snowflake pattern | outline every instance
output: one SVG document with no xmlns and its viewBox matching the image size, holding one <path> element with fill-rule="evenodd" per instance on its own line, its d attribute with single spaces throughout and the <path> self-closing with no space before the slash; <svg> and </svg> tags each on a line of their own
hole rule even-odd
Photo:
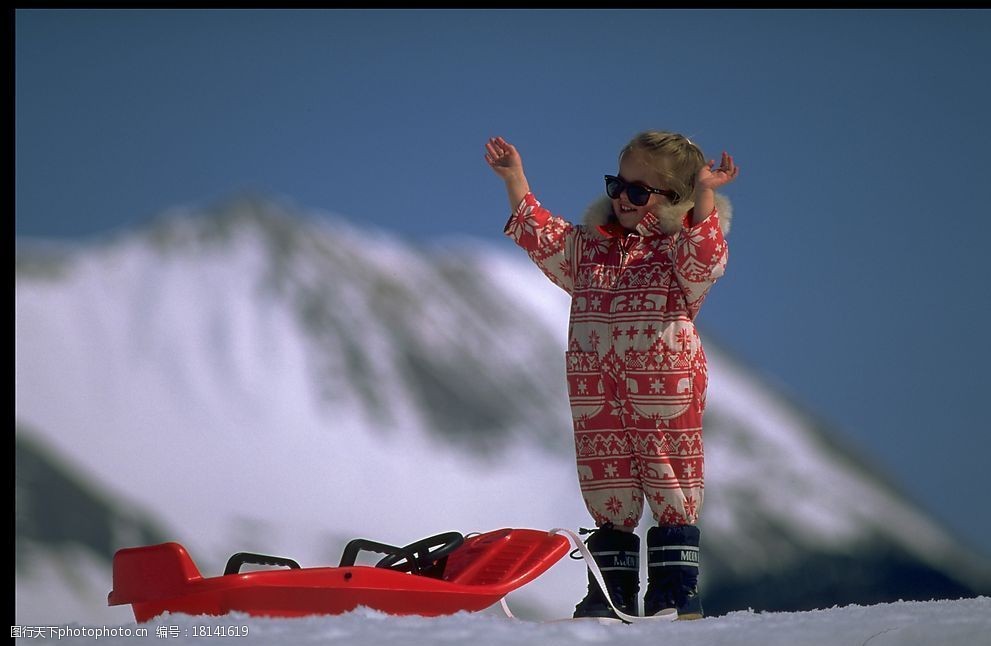
<svg viewBox="0 0 991 646">
<path fill-rule="evenodd" d="M 657 518 L 659 524 L 667 526 L 688 524 L 688 516 L 685 514 L 679 511 L 672 505 L 666 505 Z"/>
<path fill-rule="evenodd" d="M 516 240 L 522 239 L 523 237 L 533 235 L 534 226 L 532 222 L 528 220 L 526 214 L 522 212 L 517 212 L 509 221 L 506 229 L 506 233 Z"/>
<path fill-rule="evenodd" d="M 599 238 L 593 238 L 587 244 L 588 253 L 590 257 L 600 257 L 606 255 L 608 252 L 609 246 L 609 242 L 607 239 Z"/>
<path fill-rule="evenodd" d="M 697 504 L 695 498 L 691 496 L 687 496 L 685 499 L 684 506 L 686 517 L 693 520 L 697 518 Z"/>
</svg>

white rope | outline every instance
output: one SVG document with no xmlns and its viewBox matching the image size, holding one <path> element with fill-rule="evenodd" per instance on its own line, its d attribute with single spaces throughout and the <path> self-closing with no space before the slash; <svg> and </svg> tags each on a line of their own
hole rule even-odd
<svg viewBox="0 0 991 646">
<path fill-rule="evenodd" d="M 644 617 L 626 614 L 617 608 L 608 592 L 603 576 L 591 553 L 580 537 L 570 530 L 562 528 L 556 528 L 549 531 L 549 535 L 562 534 L 570 537 L 581 554 L 609 605 L 620 619 L 628 623 L 663 620 L 668 621 L 677 619 L 678 615 L 676 609 L 670 609 L 653 616 Z M 510 610 L 504 596 L 500 601 L 504 612 L 509 618 L 516 619 Z"/>
</svg>

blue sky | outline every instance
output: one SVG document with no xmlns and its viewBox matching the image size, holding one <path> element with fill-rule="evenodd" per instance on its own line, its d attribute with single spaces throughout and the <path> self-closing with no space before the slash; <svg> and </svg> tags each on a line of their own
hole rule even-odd
<svg viewBox="0 0 991 646">
<path fill-rule="evenodd" d="M 508 207 L 503 186 L 483 161 L 483 142 L 498 133 L 518 146 L 533 190 L 549 209 L 573 220 L 602 192 L 602 174 L 616 171 L 617 150 L 641 129 L 658 128 L 686 133 L 713 159 L 727 149 L 741 167 L 740 178 L 725 189 L 736 210 L 727 274 L 713 289 L 699 319 L 700 328 L 836 428 L 841 437 L 969 543 L 991 556 L 991 469 L 987 394 L 991 317 L 986 263 L 989 232 L 985 159 L 991 147 L 991 10 L 392 10 L 18 10 L 15 15 L 15 228 L 18 238 L 94 239 L 138 224 L 172 206 L 207 205 L 241 192 L 263 193 L 422 241 L 468 235 L 513 249 L 501 234 Z"/>
</svg>

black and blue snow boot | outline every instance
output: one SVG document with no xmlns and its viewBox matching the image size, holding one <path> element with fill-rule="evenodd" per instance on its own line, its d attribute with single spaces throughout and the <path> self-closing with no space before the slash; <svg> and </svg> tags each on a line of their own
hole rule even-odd
<svg viewBox="0 0 991 646">
<path fill-rule="evenodd" d="M 632 615 L 638 615 L 639 569 L 640 538 L 634 533 L 615 529 L 610 522 L 593 531 L 585 542 L 604 579 L 610 597 L 615 605 L 621 612 Z M 588 573 L 588 594 L 577 604 L 573 618 L 594 617 L 619 619 L 604 596 L 598 583 L 589 568 Z"/>
<path fill-rule="evenodd" d="M 646 536 L 648 560 L 648 583 L 644 601 L 644 616 L 652 616 L 664 610 L 675 608 L 679 619 L 698 619 L 704 616 L 698 591 L 700 530 L 692 525 L 656 526 L 649 529 Z"/>
</svg>

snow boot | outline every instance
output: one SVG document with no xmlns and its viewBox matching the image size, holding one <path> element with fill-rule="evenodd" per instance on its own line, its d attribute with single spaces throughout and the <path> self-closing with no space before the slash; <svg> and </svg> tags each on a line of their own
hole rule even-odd
<svg viewBox="0 0 991 646">
<path fill-rule="evenodd" d="M 586 544 L 601 572 L 611 599 L 618 609 L 627 614 L 638 615 L 639 568 L 640 538 L 635 533 L 618 530 L 610 523 L 606 524 L 592 532 Z M 620 619 L 609 605 L 590 569 L 588 569 L 588 594 L 577 604 L 573 617 L 600 617 Z"/>
<path fill-rule="evenodd" d="M 704 616 L 698 591 L 700 530 L 694 525 L 656 526 L 649 529 L 646 536 L 648 560 L 648 583 L 644 601 L 644 616 L 652 616 L 666 609 L 675 608 L 678 613 L 678 619 L 698 619 Z"/>
</svg>

